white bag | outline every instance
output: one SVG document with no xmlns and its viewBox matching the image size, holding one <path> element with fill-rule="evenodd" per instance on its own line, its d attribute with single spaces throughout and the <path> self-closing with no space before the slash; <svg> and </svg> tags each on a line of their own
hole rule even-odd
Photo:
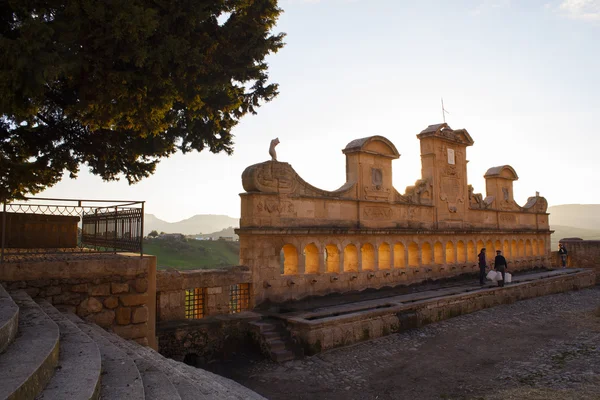
<svg viewBox="0 0 600 400">
<path fill-rule="evenodd" d="M 486 278 L 489 280 L 496 281 L 496 271 L 490 270 L 487 275 Z"/>
<path fill-rule="evenodd" d="M 510 273 L 506 272 L 505 273 L 505 283 L 511 283 L 512 279 L 512 275 Z"/>
</svg>

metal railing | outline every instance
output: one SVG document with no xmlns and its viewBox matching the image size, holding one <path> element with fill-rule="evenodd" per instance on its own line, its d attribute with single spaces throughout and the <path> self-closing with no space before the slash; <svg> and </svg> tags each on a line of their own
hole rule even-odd
<svg viewBox="0 0 600 400">
<path fill-rule="evenodd" d="M 73 253 L 95 254 L 100 253 L 115 253 L 125 251 L 143 254 L 144 201 L 83 200 L 40 198 L 26 198 L 24 201 L 3 202 L 1 213 L 1 247 L 0 262 L 25 260 L 29 258 L 38 258 L 42 255 Z"/>
</svg>

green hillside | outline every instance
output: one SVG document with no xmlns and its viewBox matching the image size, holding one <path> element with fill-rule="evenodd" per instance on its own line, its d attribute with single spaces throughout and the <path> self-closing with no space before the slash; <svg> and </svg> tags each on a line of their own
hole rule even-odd
<svg viewBox="0 0 600 400">
<path fill-rule="evenodd" d="M 214 269 L 237 265 L 239 264 L 239 242 L 213 241 L 201 241 L 192 239 L 178 240 L 171 240 L 152 239 L 148 240 L 144 240 L 144 253 L 157 256 L 157 264 L 159 269 L 173 268 L 181 270 L 196 269 Z"/>
</svg>

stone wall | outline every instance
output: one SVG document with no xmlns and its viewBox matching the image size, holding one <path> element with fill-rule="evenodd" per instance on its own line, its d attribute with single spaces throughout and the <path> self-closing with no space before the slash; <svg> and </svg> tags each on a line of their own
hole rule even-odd
<svg viewBox="0 0 600 400">
<path fill-rule="evenodd" d="M 170 271 L 158 271 L 157 278 L 157 321 L 178 321 L 185 320 L 185 290 L 200 288 L 204 289 L 203 310 L 204 316 L 225 315 L 230 313 L 230 287 L 239 283 L 251 283 L 251 274 L 247 267 L 234 267 L 226 269 L 210 270 Z M 246 308 L 252 309 L 253 304 L 248 304 Z"/>
<path fill-rule="evenodd" d="M 184 361 L 187 355 L 197 359 L 187 360 L 194 365 L 201 366 L 212 360 L 219 359 L 228 359 L 232 353 L 242 350 L 247 351 L 249 346 L 258 346 L 251 335 L 251 330 L 248 323 L 260 319 L 260 315 L 250 312 L 246 312 L 234 315 L 209 317 L 197 320 L 191 320 L 172 322 L 158 323 L 157 332 L 160 353 L 164 356 L 180 361 Z"/>
<path fill-rule="evenodd" d="M 299 342 L 303 344 L 306 354 L 314 354 L 328 349 L 347 345 L 361 341 L 420 326 L 502 304 L 507 304 L 530 298 L 593 286 L 596 278 L 593 270 L 535 281 L 511 284 L 503 288 L 498 288 L 416 302 L 410 305 L 395 305 L 385 308 L 371 310 L 313 320 L 292 317 L 287 319 L 288 327 Z"/>
<path fill-rule="evenodd" d="M 87 255 L 73 255 L 67 260 L 64 255 L 56 257 L 57 261 L 44 261 L 3 263 L 0 269 L 0 281 L 7 290 L 22 289 L 34 298 L 44 299 L 60 309 L 74 313 L 84 319 L 95 323 L 127 339 L 134 339 L 140 343 L 155 347 L 156 283 L 156 258 L 151 256 L 105 254 L 93 256 Z"/>
<path fill-rule="evenodd" d="M 593 268 L 598 274 L 600 279 L 600 240 L 583 240 L 575 238 L 570 238 L 566 239 L 562 239 L 558 242 L 564 244 L 568 252 L 567 263 L 567 267 L 582 268 Z M 555 265 L 560 267 L 560 259 L 557 252 L 552 252 L 555 254 Z"/>
</svg>

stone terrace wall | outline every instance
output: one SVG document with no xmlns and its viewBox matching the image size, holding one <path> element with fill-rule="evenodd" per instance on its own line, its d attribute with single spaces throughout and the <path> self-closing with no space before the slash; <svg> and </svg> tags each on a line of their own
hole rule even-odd
<svg viewBox="0 0 600 400">
<path fill-rule="evenodd" d="M 0 281 L 7 290 L 23 289 L 32 297 L 45 299 L 56 307 L 72 312 L 85 319 L 93 322 L 127 339 L 133 339 L 142 344 L 155 347 L 156 283 L 156 260 L 155 256 L 101 255 L 94 258 L 83 259 L 79 257 L 61 261 L 47 261 L 4 263 L 0 268 Z"/>
<path fill-rule="evenodd" d="M 229 314 L 230 292 L 230 286 L 242 283 L 248 283 L 252 281 L 251 272 L 246 267 L 235 267 L 226 269 L 212 270 L 168 271 L 158 271 L 157 278 L 157 321 L 178 321 L 185 320 L 185 290 L 189 289 L 200 288 L 204 289 L 204 316 L 208 316 Z M 249 304 L 248 308 L 252 308 L 253 304 Z"/>
</svg>

